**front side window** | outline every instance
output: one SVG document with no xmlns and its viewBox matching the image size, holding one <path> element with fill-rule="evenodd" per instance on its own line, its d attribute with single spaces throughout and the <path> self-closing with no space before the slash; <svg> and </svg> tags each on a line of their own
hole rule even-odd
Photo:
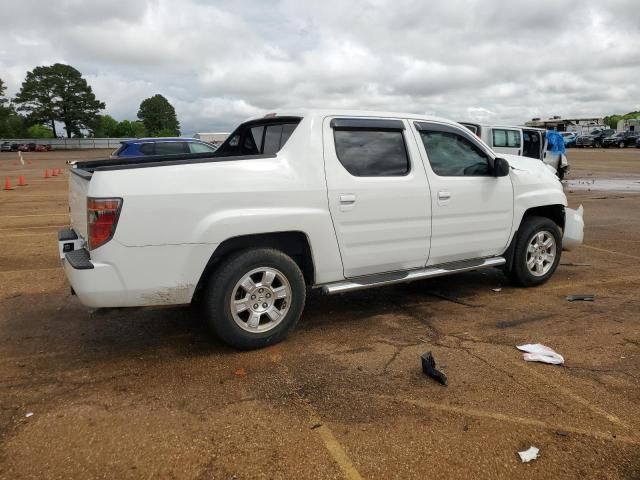
<svg viewBox="0 0 640 480">
<path fill-rule="evenodd" d="M 519 132 L 515 130 L 499 129 L 492 129 L 493 139 L 493 146 L 497 147 L 520 148 L 521 145 Z"/>
<path fill-rule="evenodd" d="M 485 176 L 490 174 L 488 158 L 480 149 L 463 136 L 450 132 L 421 130 L 420 134 L 430 163 L 434 173 L 440 176 Z"/>
<path fill-rule="evenodd" d="M 346 129 L 342 130 L 334 130 L 334 137 L 337 157 L 346 170 L 352 175 L 362 177 L 403 176 L 408 174 L 410 166 L 402 130 L 389 130 Z"/>
</svg>

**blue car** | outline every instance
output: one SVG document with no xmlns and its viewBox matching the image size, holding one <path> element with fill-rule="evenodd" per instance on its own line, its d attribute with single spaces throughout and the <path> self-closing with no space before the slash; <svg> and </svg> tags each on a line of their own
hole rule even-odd
<svg viewBox="0 0 640 480">
<path fill-rule="evenodd" d="M 152 155 L 166 155 L 196 153 L 212 153 L 216 151 L 216 146 L 200 140 L 189 138 L 142 138 L 123 141 L 118 149 L 111 154 L 111 158 L 130 157 Z"/>
</svg>

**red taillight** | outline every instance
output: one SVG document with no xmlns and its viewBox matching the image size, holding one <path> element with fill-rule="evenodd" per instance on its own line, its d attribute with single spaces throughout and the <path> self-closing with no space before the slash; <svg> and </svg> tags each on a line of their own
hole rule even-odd
<svg viewBox="0 0 640 480">
<path fill-rule="evenodd" d="M 114 234 L 123 200 L 119 198 L 89 198 L 87 200 L 87 218 L 88 244 L 90 251 L 104 244 L 110 240 Z"/>
</svg>

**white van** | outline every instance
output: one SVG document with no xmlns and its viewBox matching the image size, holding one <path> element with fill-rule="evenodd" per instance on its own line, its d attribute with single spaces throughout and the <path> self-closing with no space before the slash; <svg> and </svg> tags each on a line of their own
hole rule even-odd
<svg viewBox="0 0 640 480">
<path fill-rule="evenodd" d="M 486 143 L 496 152 L 522 156 L 544 160 L 546 150 L 545 145 L 545 130 L 536 128 L 510 126 L 496 125 L 489 125 L 465 122 L 459 122 L 475 134 Z"/>
</svg>

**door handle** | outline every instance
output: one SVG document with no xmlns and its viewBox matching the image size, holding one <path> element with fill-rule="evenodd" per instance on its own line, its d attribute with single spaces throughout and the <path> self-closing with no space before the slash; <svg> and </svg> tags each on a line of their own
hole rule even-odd
<svg viewBox="0 0 640 480">
<path fill-rule="evenodd" d="M 451 193 L 446 191 L 442 191 L 438 192 L 438 199 L 441 200 L 449 200 L 451 197 Z"/>
<path fill-rule="evenodd" d="M 354 194 L 343 194 L 341 195 L 340 196 L 340 201 L 341 205 L 351 205 L 355 204 L 356 200 L 356 195 Z"/>
</svg>

